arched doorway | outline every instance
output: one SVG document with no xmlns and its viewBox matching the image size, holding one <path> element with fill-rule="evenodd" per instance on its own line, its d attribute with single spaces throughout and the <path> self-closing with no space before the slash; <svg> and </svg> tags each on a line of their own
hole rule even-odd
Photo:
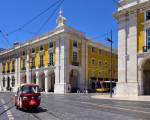
<svg viewBox="0 0 150 120">
<path fill-rule="evenodd" d="M 78 71 L 73 69 L 73 70 L 70 71 L 70 79 L 69 80 L 71 88 L 71 92 L 78 92 L 76 91 L 80 88 L 78 88 L 78 83 L 79 75 Z"/>
<path fill-rule="evenodd" d="M 7 90 L 10 90 L 10 77 L 7 77 Z"/>
<path fill-rule="evenodd" d="M 149 59 L 145 61 L 142 67 L 143 72 L 142 70 L 143 74 L 143 77 L 142 75 L 143 78 L 143 82 L 142 80 L 143 86 L 143 94 L 146 95 L 150 95 L 150 59 Z"/>
<path fill-rule="evenodd" d="M 37 84 L 36 83 L 36 74 L 33 74 L 32 76 L 31 83 Z"/>
<path fill-rule="evenodd" d="M 5 77 L 3 77 L 3 87 L 5 87 Z"/>
<path fill-rule="evenodd" d="M 15 85 L 15 78 L 16 77 L 12 76 L 12 81 L 11 84 L 13 88 Z"/>
<path fill-rule="evenodd" d="M 50 92 L 54 92 L 54 88 L 55 80 L 55 72 L 53 71 L 49 73 L 48 78 L 48 91 Z"/>
<path fill-rule="evenodd" d="M 39 85 L 43 92 L 44 90 L 45 92 L 45 75 L 46 74 L 42 73 L 41 72 L 40 77 Z"/>
<path fill-rule="evenodd" d="M 21 80 L 21 84 L 27 83 L 26 82 L 26 75 L 22 75 Z"/>
</svg>

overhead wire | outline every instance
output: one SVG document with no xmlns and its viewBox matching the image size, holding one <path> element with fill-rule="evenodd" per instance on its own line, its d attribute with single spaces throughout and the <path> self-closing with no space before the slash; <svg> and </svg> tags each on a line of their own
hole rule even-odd
<svg viewBox="0 0 150 120">
<path fill-rule="evenodd" d="M 20 26 L 22 27 L 19 27 L 13 30 L 12 31 L 5 34 L 3 35 L 8 36 L 17 32 L 21 30 L 30 24 L 37 19 L 42 15 L 48 11 L 55 6 L 61 2 L 61 0 L 58 0 L 52 4 L 47 8 L 41 12 L 31 19 L 22 25 Z"/>
<path fill-rule="evenodd" d="M 48 18 L 47 20 L 46 18 L 46 20 L 41 26 L 36 33 L 38 35 L 40 32 L 45 26 L 48 22 L 54 15 L 63 3 L 64 1 L 65 0 L 61 0 L 61 2 L 56 6 L 56 10 L 55 8 L 54 10 Z"/>
</svg>

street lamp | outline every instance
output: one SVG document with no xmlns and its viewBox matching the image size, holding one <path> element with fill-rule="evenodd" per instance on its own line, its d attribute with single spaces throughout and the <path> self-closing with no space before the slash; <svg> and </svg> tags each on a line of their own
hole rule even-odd
<svg viewBox="0 0 150 120">
<path fill-rule="evenodd" d="M 108 36 L 107 41 L 110 42 L 111 46 L 110 53 L 110 96 L 112 99 L 112 42 L 113 44 L 112 35 L 112 29 L 111 32 L 111 37 L 109 38 Z"/>
</svg>

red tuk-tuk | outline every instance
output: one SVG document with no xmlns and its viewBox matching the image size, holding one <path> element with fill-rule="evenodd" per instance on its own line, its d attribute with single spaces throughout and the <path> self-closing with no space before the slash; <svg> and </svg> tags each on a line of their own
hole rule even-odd
<svg viewBox="0 0 150 120">
<path fill-rule="evenodd" d="M 20 108 L 27 109 L 32 108 L 30 109 L 35 109 L 40 105 L 41 97 L 40 89 L 38 85 L 34 84 L 22 84 L 20 87 L 19 86 L 16 94 L 15 97 L 15 105 L 17 109 Z"/>
</svg>

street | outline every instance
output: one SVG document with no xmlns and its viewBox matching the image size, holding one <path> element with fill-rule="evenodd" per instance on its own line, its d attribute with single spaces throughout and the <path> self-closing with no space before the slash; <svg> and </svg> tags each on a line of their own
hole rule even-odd
<svg viewBox="0 0 150 120">
<path fill-rule="evenodd" d="M 15 106 L 14 105 L 14 93 L 8 93 L 0 93 L 0 120 L 149 120 L 150 116 L 150 102 L 135 102 L 114 100 L 94 99 L 90 98 L 92 94 L 85 95 L 87 94 L 67 94 L 63 95 L 49 94 L 43 94 L 42 97 L 41 106 L 35 111 L 29 111 L 17 110 Z"/>
</svg>

